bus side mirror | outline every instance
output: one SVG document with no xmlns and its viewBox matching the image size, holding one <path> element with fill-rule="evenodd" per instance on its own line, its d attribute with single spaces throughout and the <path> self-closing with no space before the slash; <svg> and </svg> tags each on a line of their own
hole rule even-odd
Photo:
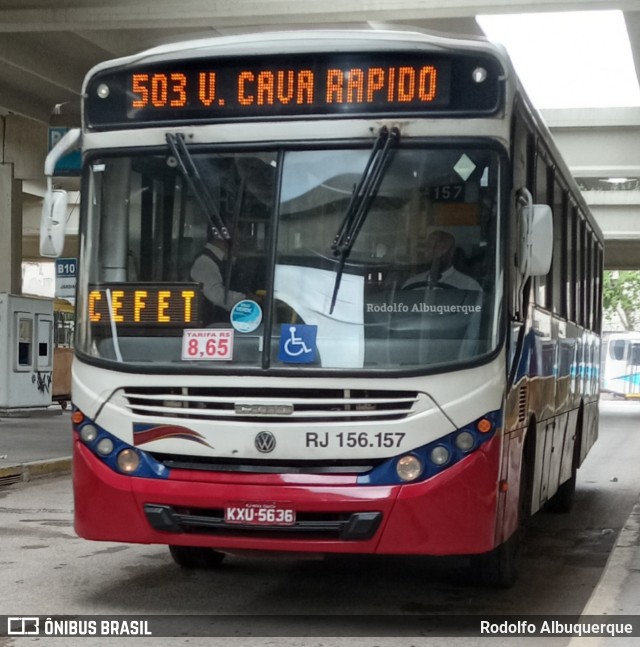
<svg viewBox="0 0 640 647">
<path fill-rule="evenodd" d="M 63 190 L 47 190 L 43 202 L 40 226 L 40 255 L 46 257 L 59 257 L 63 251 L 65 236 L 65 226 L 67 218 L 67 211 L 68 205 L 67 192 Z"/>
<path fill-rule="evenodd" d="M 547 205 L 536 205 L 532 203 L 530 194 L 526 191 L 528 199 L 519 208 L 519 215 L 521 236 L 518 263 L 520 271 L 524 277 L 547 275 L 551 266 L 553 247 L 553 220 L 551 208 Z"/>
<path fill-rule="evenodd" d="M 81 133 L 80 129 L 70 129 L 46 156 L 44 172 L 47 179 L 47 189 L 44 197 L 40 225 L 40 254 L 45 257 L 59 257 L 63 251 L 68 207 L 67 192 L 63 190 L 53 189 L 53 183 L 52 178 L 55 172 L 55 166 L 59 159 L 76 148 L 80 145 Z"/>
</svg>

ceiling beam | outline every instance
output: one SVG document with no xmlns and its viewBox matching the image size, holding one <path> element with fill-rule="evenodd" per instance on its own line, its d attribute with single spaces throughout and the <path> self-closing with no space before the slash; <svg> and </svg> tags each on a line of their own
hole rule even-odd
<svg viewBox="0 0 640 647">
<path fill-rule="evenodd" d="M 35 120 L 47 123 L 51 115 L 52 106 L 39 101 L 33 97 L 3 86 L 0 93 L 0 97 L 1 103 L 0 114 L 14 113 L 28 117 Z"/>
<path fill-rule="evenodd" d="M 191 39 L 213 37 L 219 35 L 214 29 L 204 29 L 201 24 L 197 30 L 190 28 L 179 28 L 172 25 L 171 28 L 158 28 L 150 30 L 143 29 L 138 32 L 127 30 L 76 31 L 75 35 L 86 43 L 103 52 L 102 60 L 133 54 L 156 46 L 174 42 L 186 41 Z"/>
<path fill-rule="evenodd" d="M 640 127 L 640 107 L 617 107 L 598 108 L 580 108 L 542 109 L 541 113 L 546 123 L 551 129 L 574 128 Z"/>
<path fill-rule="evenodd" d="M 45 48 L 31 47 L 25 43 L 25 37 L 17 35 L 4 35 L 0 41 L 0 61 L 43 81 L 48 85 L 56 86 L 79 96 L 84 75 L 83 71 L 78 70 L 67 64 L 62 65 L 60 60 L 54 57 Z"/>
<path fill-rule="evenodd" d="M 142 0 L 138 2 L 127 0 L 112 0 L 107 4 L 88 4 L 80 0 L 66 2 L 63 6 L 0 10 L 0 32 L 85 31 L 116 29 L 148 29 L 166 27 L 205 27 L 231 25 L 279 25 L 284 22 L 321 23 L 355 20 L 398 21 L 409 22 L 413 19 L 440 19 L 466 17 L 482 13 L 495 14 L 554 11 L 618 9 L 632 11 L 638 8 L 637 0 L 485 0 L 481 2 L 474 0 L 342 0 L 338 3 L 319 2 L 314 0 L 214 0 L 207 2 L 200 0 L 182 0 L 178 4 L 173 0 Z"/>
</svg>

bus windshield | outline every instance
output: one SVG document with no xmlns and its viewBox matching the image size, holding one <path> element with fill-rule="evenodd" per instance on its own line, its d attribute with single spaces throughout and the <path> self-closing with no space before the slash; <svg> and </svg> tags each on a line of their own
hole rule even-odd
<svg viewBox="0 0 640 647">
<path fill-rule="evenodd" d="M 339 256 L 334 243 L 372 152 L 367 147 L 224 151 L 184 146 L 178 161 L 170 149 L 91 156 L 85 171 L 86 211 L 83 222 L 81 282 L 78 293 L 77 351 L 97 361 L 129 365 L 141 371 L 161 368 L 200 371 L 303 369 L 383 370 L 423 372 L 474 361 L 492 352 L 498 344 L 502 281 L 500 229 L 500 156 L 493 147 L 404 143 L 390 151 L 382 177 L 369 200 L 345 259 Z"/>
</svg>

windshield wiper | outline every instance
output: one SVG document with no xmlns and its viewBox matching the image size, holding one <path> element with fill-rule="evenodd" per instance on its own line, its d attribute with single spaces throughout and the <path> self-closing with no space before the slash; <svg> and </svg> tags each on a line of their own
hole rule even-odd
<svg viewBox="0 0 640 647">
<path fill-rule="evenodd" d="M 189 151 L 182 133 L 166 133 L 166 140 L 172 155 L 175 159 L 180 170 L 209 221 L 213 235 L 222 240 L 230 240 L 231 237 L 204 180 L 203 180 Z"/>
<path fill-rule="evenodd" d="M 396 126 L 389 131 L 387 127 L 383 127 L 379 132 L 361 178 L 354 190 L 344 218 L 331 246 L 334 256 L 339 257 L 339 263 L 329 313 L 333 313 L 346 261 L 369 212 L 372 203 L 375 198 L 388 164 L 392 147 L 396 146 L 400 137 L 400 131 Z"/>
</svg>

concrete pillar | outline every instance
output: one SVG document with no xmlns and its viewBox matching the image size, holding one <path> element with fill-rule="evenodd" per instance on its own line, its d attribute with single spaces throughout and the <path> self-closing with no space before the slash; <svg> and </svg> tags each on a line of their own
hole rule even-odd
<svg viewBox="0 0 640 647">
<path fill-rule="evenodd" d="M 0 117 L 0 292 L 21 293 L 22 284 L 23 232 L 23 181 L 38 182 L 44 187 L 43 167 L 47 149 L 47 125 L 16 115 L 10 114 Z M 39 217 L 31 224 L 30 229 L 35 231 L 39 224 Z"/>
<path fill-rule="evenodd" d="M 21 271 L 22 253 L 22 181 L 14 179 L 14 164 L 0 164 L 0 292 L 8 292 L 20 295 L 22 279 Z"/>
</svg>

